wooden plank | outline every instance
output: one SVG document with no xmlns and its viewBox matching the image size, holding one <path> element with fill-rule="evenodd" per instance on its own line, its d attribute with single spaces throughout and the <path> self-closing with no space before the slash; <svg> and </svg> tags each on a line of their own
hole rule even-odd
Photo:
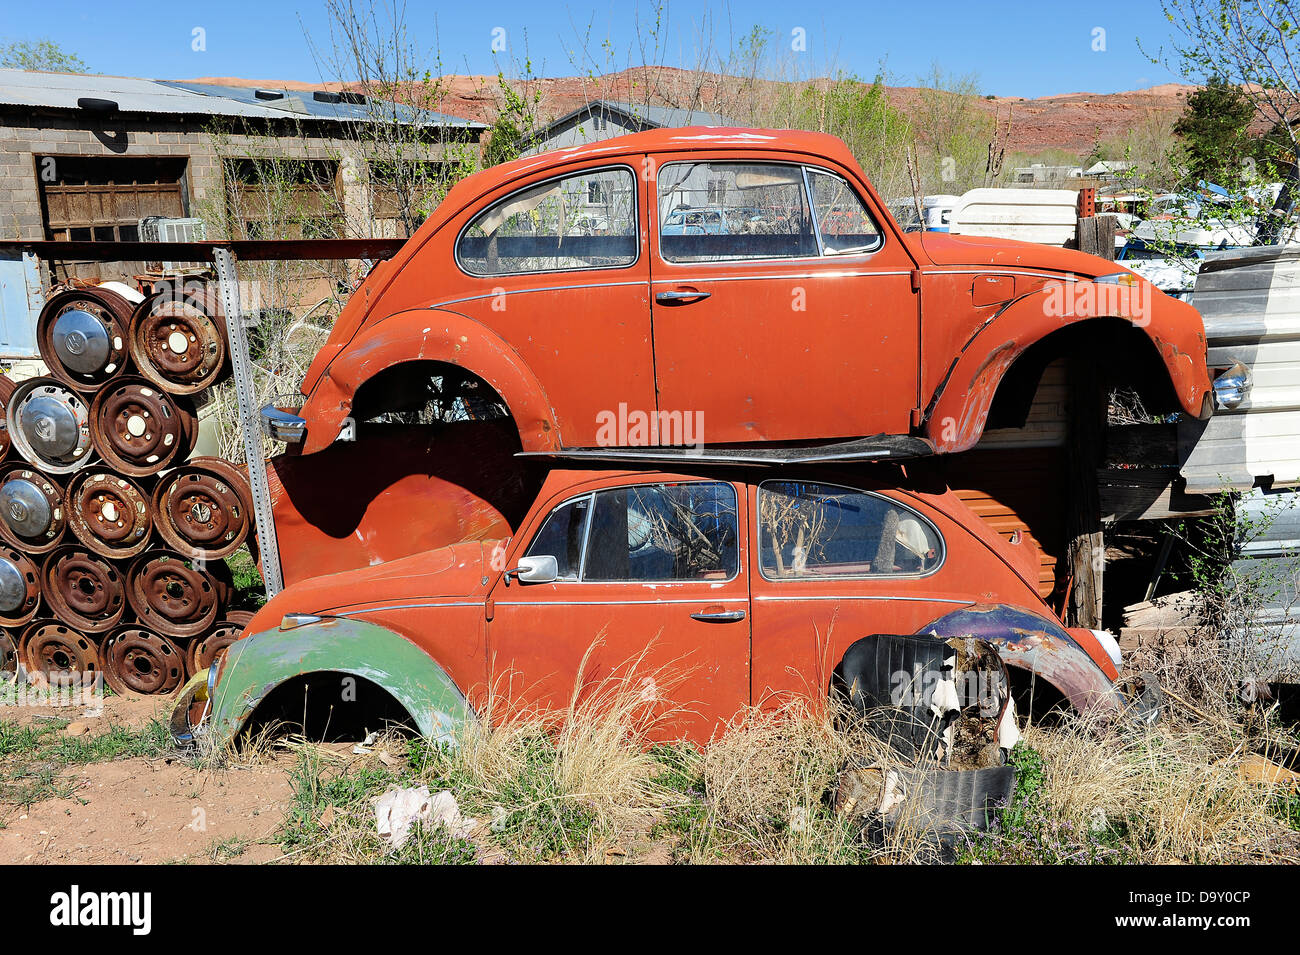
<svg viewBox="0 0 1300 955">
<path fill-rule="evenodd" d="M 1178 426 L 1174 424 L 1129 424 L 1125 425 L 1113 425 L 1107 428 L 1104 464 L 1109 467 L 1123 465 L 1153 467 L 1176 467 L 1178 463 Z"/>
<path fill-rule="evenodd" d="M 1096 471 L 1101 516 L 1104 522 L 1166 519 L 1208 515 L 1215 512 L 1214 501 L 1210 496 L 1188 494 L 1182 490 L 1183 483 L 1175 468 L 1101 468 Z"/>
</svg>

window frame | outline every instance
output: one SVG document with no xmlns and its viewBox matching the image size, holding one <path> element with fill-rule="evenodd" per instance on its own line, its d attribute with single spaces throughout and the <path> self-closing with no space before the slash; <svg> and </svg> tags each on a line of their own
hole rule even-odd
<svg viewBox="0 0 1300 955">
<path fill-rule="evenodd" d="M 886 581 L 891 580 L 915 580 L 929 577 L 939 572 L 946 564 L 949 550 L 946 539 L 935 522 L 915 508 L 887 495 L 859 488 L 816 480 L 807 480 L 782 478 L 763 481 L 756 486 L 754 519 L 755 525 L 755 558 L 760 577 L 765 581 L 779 584 L 814 581 L 825 582 L 856 580 Z M 768 576 L 763 568 L 764 529 L 760 513 L 761 497 L 765 488 L 771 485 L 790 483 L 816 484 L 820 487 L 838 489 L 878 499 L 914 515 L 932 530 L 940 545 L 940 555 L 933 568 L 917 573 L 882 573 L 843 575 L 812 575 L 777 577 Z"/>
<path fill-rule="evenodd" d="M 685 481 L 661 481 L 624 484 L 593 489 L 564 499 L 549 510 L 521 552 L 523 557 L 534 556 L 530 552 L 540 533 L 552 516 L 562 508 L 584 498 L 591 498 L 582 537 L 578 576 L 577 580 L 558 578 L 552 584 L 605 586 L 616 585 L 706 584 L 712 586 L 735 582 L 743 571 L 740 514 L 742 496 L 732 482 L 713 479 L 700 479 Z M 636 580 L 587 580 L 585 575 L 591 527 L 595 511 L 595 498 L 598 494 L 636 488 L 680 486 L 690 484 L 713 484 L 729 488 L 733 495 L 736 544 L 736 572 L 728 578 L 704 579 L 679 579 L 675 578 Z"/>
<path fill-rule="evenodd" d="M 794 160 L 768 160 L 752 158 L 697 159 L 681 158 L 660 164 L 656 167 L 654 204 L 656 215 L 655 227 L 652 231 L 656 258 L 670 268 L 688 268 L 717 265 L 738 266 L 754 265 L 763 266 L 786 262 L 819 262 L 829 260 L 841 261 L 874 257 L 884 250 L 889 241 L 887 229 L 881 226 L 879 217 L 848 176 L 827 167 Z M 804 199 L 807 205 L 818 250 L 817 255 L 758 258 L 720 258 L 707 261 L 677 262 L 665 258 L 662 249 L 662 224 L 658 212 L 659 190 L 659 177 L 669 166 L 698 164 L 761 165 L 793 167 L 800 170 Z M 809 177 L 811 173 L 822 173 L 843 181 L 860 203 L 877 230 L 881 241 L 873 250 L 826 253 L 817 218 Z"/>
<path fill-rule="evenodd" d="M 872 256 L 883 248 L 886 240 L 886 233 L 875 216 L 871 214 L 871 209 L 847 178 L 822 167 L 809 166 L 803 165 L 805 183 L 813 224 L 822 258 L 833 258 L 838 259 L 856 256 Z M 857 249 L 841 252 L 827 251 L 825 245 L 817 212 L 812 184 L 812 175 L 824 175 L 841 182 L 851 195 L 856 198 L 870 222 L 875 226 L 879 241 L 877 245 L 870 249 Z"/>
<path fill-rule="evenodd" d="M 532 182 L 504 194 L 473 211 L 465 225 L 459 230 L 453 245 L 453 261 L 462 274 L 474 279 L 499 279 L 535 275 L 558 274 L 593 271 L 621 271 L 636 267 L 642 258 L 642 237 L 640 229 L 642 224 L 641 191 L 638 185 L 639 179 L 633 167 L 625 163 L 616 163 L 572 170 Z M 622 265 L 598 265 L 544 269 L 514 272 L 477 273 L 468 269 L 462 261 L 460 247 L 466 233 L 480 217 L 494 208 L 525 192 L 542 187 L 548 184 L 588 174 L 621 170 L 628 173 L 632 178 L 634 241 L 637 255 L 629 262 Z"/>
</svg>

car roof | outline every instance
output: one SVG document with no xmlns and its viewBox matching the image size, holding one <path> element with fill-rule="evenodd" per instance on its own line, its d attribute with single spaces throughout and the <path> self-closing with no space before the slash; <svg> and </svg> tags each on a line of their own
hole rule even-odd
<svg viewBox="0 0 1300 955">
<path fill-rule="evenodd" d="M 830 159 L 852 166 L 855 160 L 842 139 L 829 134 L 797 130 L 696 126 L 674 128 L 659 128 L 532 155 L 491 168 L 487 173 L 497 178 L 509 180 L 541 168 L 593 158 L 613 158 L 636 154 L 719 149 L 743 149 L 799 152 Z"/>
</svg>

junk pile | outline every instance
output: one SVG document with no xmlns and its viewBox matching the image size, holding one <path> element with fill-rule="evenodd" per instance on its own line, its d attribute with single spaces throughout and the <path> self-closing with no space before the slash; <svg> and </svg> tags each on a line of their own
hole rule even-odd
<svg viewBox="0 0 1300 955">
<path fill-rule="evenodd" d="M 246 478 L 233 464 L 215 457 L 193 457 L 199 433 L 195 399 L 230 373 L 225 327 L 215 288 L 198 284 L 157 293 L 133 304 L 127 295 L 103 286 L 62 291 L 51 297 L 37 320 L 38 347 L 49 374 L 16 384 L 1 374 L 0 497 L 0 664 L 33 680 L 81 680 L 101 671 L 108 685 L 119 694 L 169 694 L 213 661 L 239 634 L 251 615 L 230 609 L 235 584 L 224 559 L 252 537 L 251 495 Z"/>
<path fill-rule="evenodd" d="M 1006 761 L 1019 736 L 1009 674 L 994 646 L 978 638 L 944 638 L 932 635 L 872 635 L 851 645 L 833 675 L 833 686 L 853 730 L 868 733 L 886 745 L 889 757 L 843 767 L 835 796 L 836 810 L 861 824 L 864 838 L 877 845 L 890 841 L 911 846 L 921 861 L 953 861 L 971 832 L 986 830 L 999 809 L 1009 804 L 1015 786 L 1015 768 Z"/>
</svg>

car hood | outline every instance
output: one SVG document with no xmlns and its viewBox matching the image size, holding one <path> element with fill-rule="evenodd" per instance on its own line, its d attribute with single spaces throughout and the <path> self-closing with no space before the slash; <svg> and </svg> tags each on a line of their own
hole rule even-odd
<svg viewBox="0 0 1300 955">
<path fill-rule="evenodd" d="M 926 254 L 936 265 L 1031 269 L 1052 271 L 1092 277 L 1123 271 L 1122 267 L 1111 261 L 1079 251 L 1002 238 L 957 235 L 935 232 L 919 233 L 921 246 Z"/>
<path fill-rule="evenodd" d="M 443 597 L 485 597 L 493 575 L 488 571 L 491 556 L 501 541 L 472 541 L 460 543 L 359 569 L 307 579 L 288 587 L 265 605 L 255 616 L 245 632 L 251 634 L 274 628 L 287 613 L 326 615 L 347 613 L 378 604 L 388 604 Z"/>
</svg>

